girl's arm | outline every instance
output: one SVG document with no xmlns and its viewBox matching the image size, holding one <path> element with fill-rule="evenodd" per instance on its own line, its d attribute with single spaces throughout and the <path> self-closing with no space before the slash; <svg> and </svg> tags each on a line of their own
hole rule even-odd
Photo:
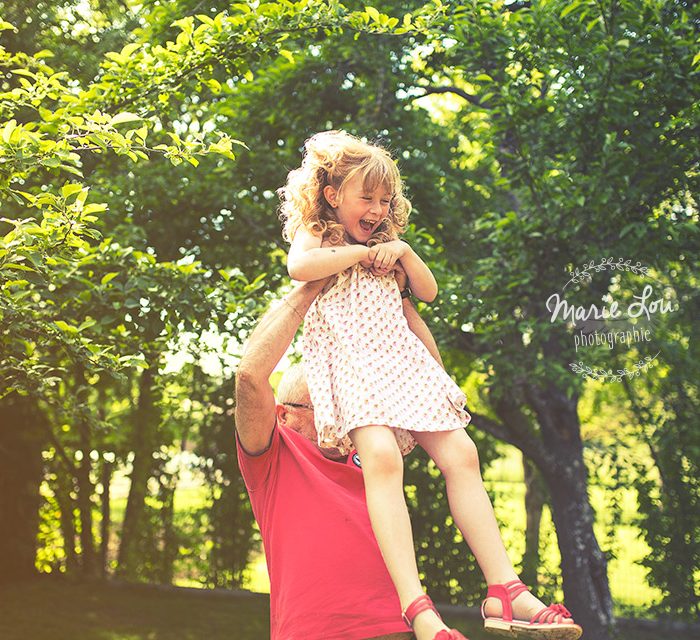
<svg viewBox="0 0 700 640">
<path fill-rule="evenodd" d="M 398 240 L 377 244 L 371 248 L 369 256 L 373 263 L 374 268 L 380 273 L 385 272 L 393 268 L 398 259 L 408 278 L 412 292 L 418 298 L 426 302 L 431 302 L 435 299 L 438 289 L 436 281 L 432 273 L 428 267 L 406 242 Z"/>
<path fill-rule="evenodd" d="M 288 255 L 287 266 L 289 275 L 292 279 L 300 281 L 311 281 L 321 279 L 341 272 L 357 263 L 368 259 L 369 249 L 365 245 L 359 244 L 355 245 L 322 247 L 322 238 L 312 233 L 304 227 L 300 227 L 294 237 Z"/>
<path fill-rule="evenodd" d="M 444 370 L 444 365 L 442 360 L 435 340 L 430 330 L 418 313 L 408 297 L 402 300 L 403 311 L 410 330 L 420 339 L 433 357 L 440 365 Z"/>
<path fill-rule="evenodd" d="M 430 330 L 416 310 L 409 297 L 402 299 L 402 304 L 403 312 L 408 324 L 409 329 L 420 339 L 433 357 L 440 365 L 444 370 L 444 365 L 436 342 Z M 400 291 L 402 291 L 407 285 L 407 277 L 404 270 L 399 266 L 395 268 L 395 278 Z"/>
<path fill-rule="evenodd" d="M 404 269 L 409 280 L 411 290 L 416 297 L 426 302 L 432 302 L 437 295 L 438 291 L 437 283 L 430 269 L 408 244 L 406 244 L 407 250 L 400 259 L 401 264 Z"/>
</svg>

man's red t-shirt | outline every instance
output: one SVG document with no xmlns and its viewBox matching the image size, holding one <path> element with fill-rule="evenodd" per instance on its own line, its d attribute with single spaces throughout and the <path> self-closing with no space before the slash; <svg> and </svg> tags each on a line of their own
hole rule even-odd
<svg viewBox="0 0 700 640">
<path fill-rule="evenodd" d="M 269 449 L 259 456 L 248 455 L 237 441 L 239 465 L 250 496 L 253 511 L 262 534 L 271 586 L 271 640 L 359 640 L 387 634 L 411 631 L 402 620 L 399 600 L 372 531 L 366 506 L 362 473 L 352 455 L 345 463 L 326 459 L 311 441 L 288 428 L 275 427 Z"/>
</svg>

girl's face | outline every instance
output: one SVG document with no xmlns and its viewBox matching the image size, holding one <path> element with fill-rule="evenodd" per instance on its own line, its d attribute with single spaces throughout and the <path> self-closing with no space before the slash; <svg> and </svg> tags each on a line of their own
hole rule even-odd
<svg viewBox="0 0 700 640">
<path fill-rule="evenodd" d="M 328 186 L 323 190 L 331 206 L 336 205 L 335 211 L 338 221 L 345 227 L 347 238 L 358 243 L 365 244 L 384 219 L 388 216 L 392 195 L 382 184 L 372 193 L 365 191 L 360 174 L 355 176 L 345 184 L 342 201 L 338 200 L 337 193 L 333 187 Z"/>
</svg>

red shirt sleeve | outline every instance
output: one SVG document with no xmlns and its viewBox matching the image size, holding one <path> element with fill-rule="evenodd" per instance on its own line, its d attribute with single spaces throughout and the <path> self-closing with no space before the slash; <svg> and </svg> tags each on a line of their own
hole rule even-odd
<svg viewBox="0 0 700 640">
<path fill-rule="evenodd" d="M 275 424 L 271 436 L 270 444 L 265 451 L 257 455 L 253 455 L 246 452 L 239 439 L 237 431 L 235 435 L 239 467 L 248 491 L 256 491 L 265 485 L 270 478 L 271 470 L 275 469 L 277 465 L 274 463 L 278 460 L 280 445 L 280 437 L 277 424 Z"/>
</svg>

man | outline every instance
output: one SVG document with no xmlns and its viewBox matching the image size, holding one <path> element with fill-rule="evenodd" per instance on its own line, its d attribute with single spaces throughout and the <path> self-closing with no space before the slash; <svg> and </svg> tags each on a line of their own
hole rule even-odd
<svg viewBox="0 0 700 640">
<path fill-rule="evenodd" d="M 363 480 L 357 456 L 341 457 L 337 451 L 318 448 L 312 408 L 301 366 L 291 367 L 279 384 L 279 403 L 275 399 L 268 379 L 291 343 L 308 308 L 323 287 L 325 280 L 301 284 L 263 317 L 250 338 L 236 375 L 236 426 L 239 463 L 263 539 L 271 585 L 271 640 L 363 640 L 367 639 L 406 640 L 412 637 L 401 617 L 400 604 L 372 531 L 366 506 Z M 428 330 L 406 297 L 403 308 L 410 327 L 439 359 L 437 349 Z"/>
</svg>

